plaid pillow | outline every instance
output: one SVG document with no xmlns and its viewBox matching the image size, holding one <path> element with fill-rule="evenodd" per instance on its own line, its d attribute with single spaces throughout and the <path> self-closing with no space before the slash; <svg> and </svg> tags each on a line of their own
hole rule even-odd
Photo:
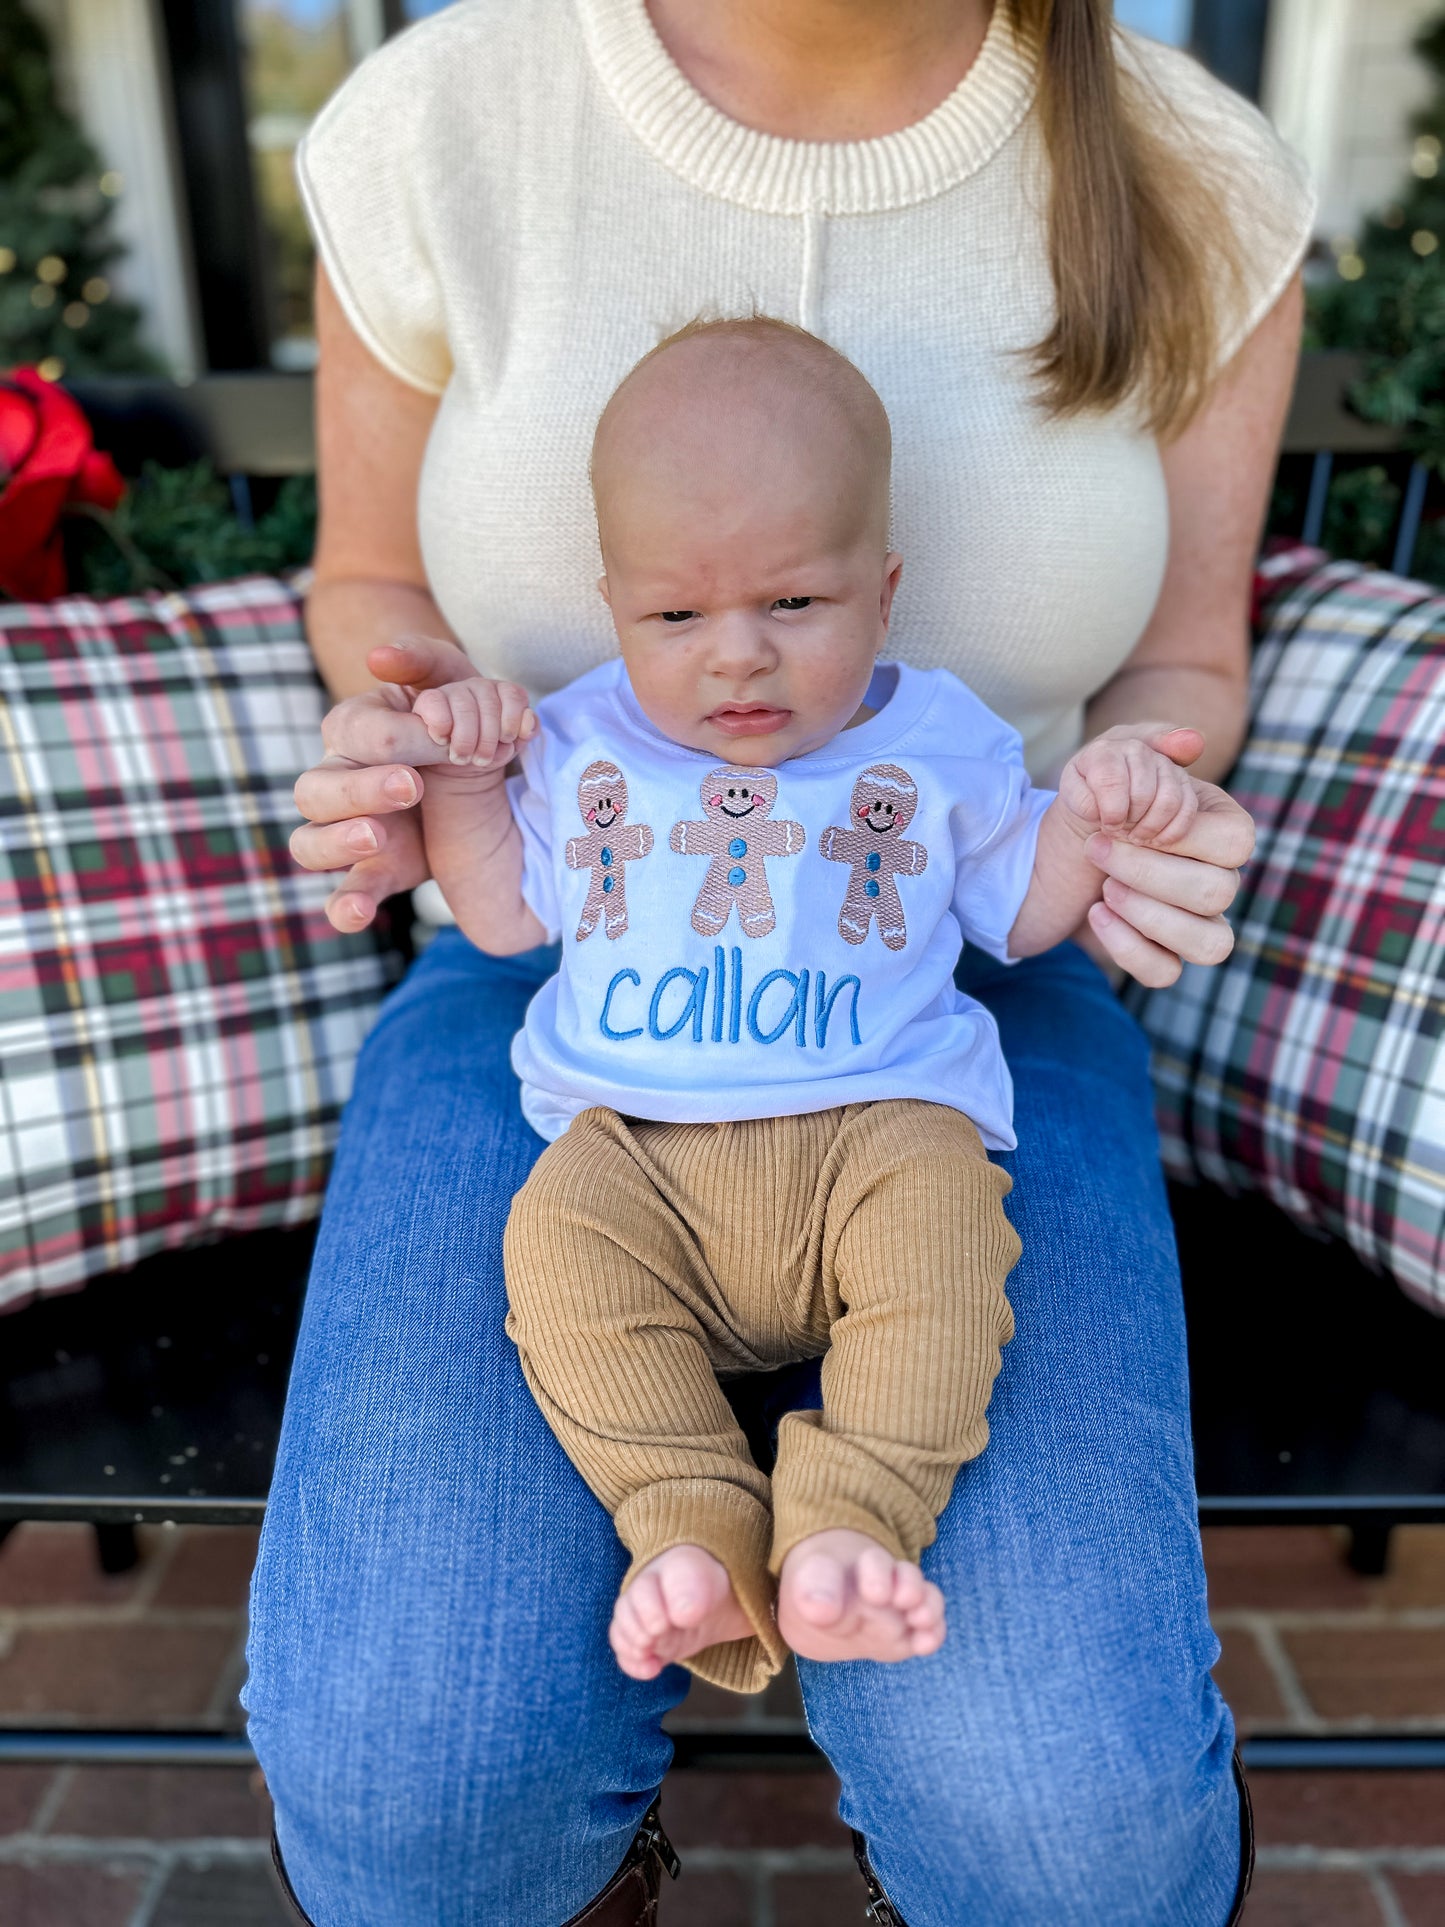
<svg viewBox="0 0 1445 1927">
<path fill-rule="evenodd" d="M 1261 639 L 1253 661 L 1251 733 L 1229 786 L 1258 823 L 1259 841 L 1230 915 L 1237 948 L 1221 969 L 1190 966 L 1167 992 L 1131 991 L 1129 1000 L 1150 1034 L 1164 1154 L 1173 1175 L 1265 1192 L 1302 1225 L 1345 1237 L 1367 1265 L 1390 1272 L 1412 1297 L 1445 1312 L 1445 1056 L 1445 597 L 1424 585 L 1305 552 L 1271 558 L 1261 571 Z"/>
<path fill-rule="evenodd" d="M 287 854 L 294 776 L 316 756 L 324 698 L 306 645 L 298 596 L 280 581 L 258 578 L 171 595 L 0 607 L 0 1308 L 223 1232 L 304 1221 L 316 1214 L 355 1054 L 395 967 L 381 939 L 335 933 L 322 914 L 329 881 L 298 872 Z"/>
</svg>

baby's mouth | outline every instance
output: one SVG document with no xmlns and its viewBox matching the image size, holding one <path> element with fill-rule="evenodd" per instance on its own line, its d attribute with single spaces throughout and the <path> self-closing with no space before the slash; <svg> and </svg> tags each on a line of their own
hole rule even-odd
<svg viewBox="0 0 1445 1927">
<path fill-rule="evenodd" d="M 760 737 L 770 735 L 785 728 L 790 723 L 793 712 L 787 708 L 759 704 L 751 705 L 728 705 L 724 704 L 705 718 L 711 726 L 726 735 L 742 737 Z"/>
</svg>

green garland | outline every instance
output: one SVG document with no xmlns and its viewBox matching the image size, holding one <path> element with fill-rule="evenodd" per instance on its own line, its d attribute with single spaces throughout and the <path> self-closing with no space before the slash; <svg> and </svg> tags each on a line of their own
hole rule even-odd
<svg viewBox="0 0 1445 1927">
<path fill-rule="evenodd" d="M 179 468 L 165 468 L 150 462 L 111 515 L 89 512 L 66 518 L 68 576 L 75 588 L 101 597 L 183 587 L 255 573 L 274 574 L 304 566 L 311 560 L 316 533 L 316 489 L 313 475 L 288 477 L 268 509 L 252 518 L 241 517 L 231 490 L 207 460 Z"/>
</svg>

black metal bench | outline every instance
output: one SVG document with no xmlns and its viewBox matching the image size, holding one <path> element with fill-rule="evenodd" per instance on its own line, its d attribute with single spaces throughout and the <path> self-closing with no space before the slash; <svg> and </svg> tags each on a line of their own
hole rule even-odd
<svg viewBox="0 0 1445 1927">
<path fill-rule="evenodd" d="M 101 1564 L 119 1570 L 135 1560 L 137 1524 L 260 1523 L 312 1240 L 309 1231 L 261 1233 L 150 1260 L 133 1272 L 33 1306 L 0 1322 L 5 1364 L 0 1391 L 0 1536 L 20 1519 L 85 1521 L 96 1527 Z M 1384 1571 L 1392 1525 L 1445 1521 L 1445 1325 L 1360 1267 L 1346 1247 L 1306 1238 L 1269 1203 L 1203 1189 L 1172 1194 L 1186 1279 L 1200 1519 L 1206 1524 L 1346 1524 L 1357 1570 Z M 207 451 L 224 473 L 267 477 L 311 466 L 310 383 L 298 377 L 230 376 L 176 390 L 152 383 L 89 384 L 80 392 L 105 441 L 125 455 L 154 451 L 176 461 Z M 1399 460 L 1393 437 L 1345 412 L 1340 399 L 1354 363 L 1335 354 L 1305 359 L 1283 460 L 1303 468 L 1304 534 L 1319 536 L 1332 466 L 1339 457 Z M 205 1731 L 132 1732 L 0 1728 L 0 1761 L 99 1761 L 197 1765 L 251 1760 L 243 1735 Z M 1445 1767 L 1445 1736 L 1377 1733 L 1354 1736 L 1256 1734 L 1243 1748 L 1249 1767 Z M 677 1735 L 678 1766 L 816 1763 L 806 1731 L 774 1722 L 763 1728 L 689 1727 Z M 1395 566 L 1407 570 L 1425 501 L 1424 471 L 1404 461 L 1404 510 L 1395 541 Z"/>
</svg>

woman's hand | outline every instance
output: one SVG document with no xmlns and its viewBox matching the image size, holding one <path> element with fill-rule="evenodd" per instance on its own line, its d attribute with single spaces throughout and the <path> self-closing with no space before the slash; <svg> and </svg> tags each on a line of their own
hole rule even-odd
<svg viewBox="0 0 1445 1927">
<path fill-rule="evenodd" d="M 382 687 L 339 702 L 324 719 L 322 733 L 327 756 L 301 776 L 294 789 L 297 808 L 309 821 L 294 832 L 289 845 L 294 860 L 311 871 L 347 871 L 326 905 L 328 918 L 337 930 L 354 933 L 370 924 L 382 899 L 420 884 L 429 876 L 418 815 L 413 812 L 425 787 L 416 765 L 439 759 L 422 724 L 410 714 L 414 694 L 471 676 L 470 659 L 452 642 L 409 636 L 371 650 L 366 666 Z"/>
<path fill-rule="evenodd" d="M 1237 893 L 1240 868 L 1254 848 L 1254 824 L 1248 813 L 1218 786 L 1189 777 L 1195 807 L 1182 833 L 1175 827 L 1156 838 L 1149 824 L 1117 836 L 1099 830 L 1089 837 L 1084 849 L 1093 863 L 1106 874 L 1102 900 L 1089 908 L 1088 923 L 1099 943 L 1122 969 L 1148 987 L 1161 987 L 1176 981 L 1184 961 L 1218 965 L 1233 950 L 1233 933 L 1223 914 Z M 1182 731 L 1165 724 L 1124 724 L 1105 732 L 1104 739 L 1140 739 L 1185 768 L 1202 752 L 1203 740 L 1197 731 Z"/>
</svg>

